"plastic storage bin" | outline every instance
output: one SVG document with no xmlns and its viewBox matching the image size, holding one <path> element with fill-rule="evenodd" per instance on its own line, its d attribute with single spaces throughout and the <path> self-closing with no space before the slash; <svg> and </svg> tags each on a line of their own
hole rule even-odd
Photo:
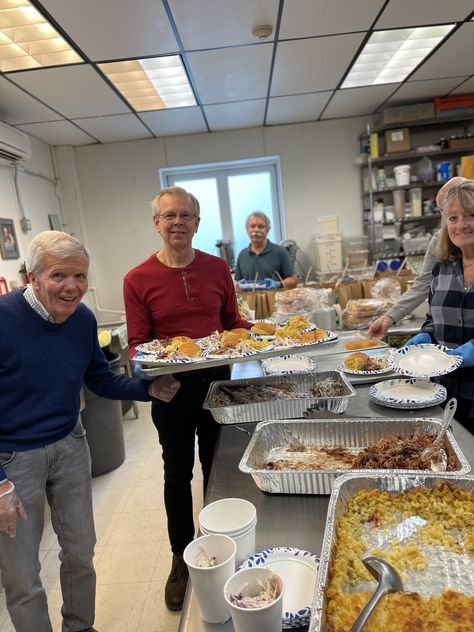
<svg viewBox="0 0 474 632">
<path fill-rule="evenodd" d="M 330 234 L 315 238 L 316 268 L 322 272 L 339 270 L 343 268 L 342 245 L 342 238 L 341 234 Z"/>
<path fill-rule="evenodd" d="M 424 253 L 427 247 L 430 240 L 429 234 L 424 236 L 417 237 L 410 239 L 402 239 L 402 244 L 405 255 L 416 252 L 420 252 Z"/>
</svg>

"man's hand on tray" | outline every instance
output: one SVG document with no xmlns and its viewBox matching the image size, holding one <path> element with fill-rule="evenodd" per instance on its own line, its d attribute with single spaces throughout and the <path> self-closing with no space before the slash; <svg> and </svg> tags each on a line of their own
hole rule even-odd
<svg viewBox="0 0 474 632">
<path fill-rule="evenodd" d="M 168 374 L 159 377 L 153 380 L 149 387 L 149 394 L 150 396 L 165 402 L 170 402 L 176 394 L 180 387 L 180 382 L 174 378 L 172 374 Z"/>
</svg>

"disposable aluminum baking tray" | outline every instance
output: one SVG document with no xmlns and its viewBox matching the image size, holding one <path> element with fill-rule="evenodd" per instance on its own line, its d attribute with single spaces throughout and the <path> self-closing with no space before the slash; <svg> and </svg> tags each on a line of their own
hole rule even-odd
<svg viewBox="0 0 474 632">
<path fill-rule="evenodd" d="M 258 424 L 239 464 L 239 470 L 251 474 L 257 486 L 263 491 L 271 493 L 300 494 L 329 494 L 337 477 L 344 473 L 356 472 L 361 473 L 391 473 L 420 474 L 418 470 L 331 469 L 317 470 L 271 470 L 263 468 L 272 451 L 272 458 L 278 458 L 278 448 L 287 448 L 291 443 L 309 446 L 342 446 L 348 448 L 364 447 L 384 437 L 395 436 L 408 436 L 417 429 L 423 432 L 437 433 L 441 429 L 442 421 L 436 418 L 396 419 L 372 418 L 374 419 L 332 419 L 315 421 L 267 421 Z M 452 434 L 449 430 L 446 439 L 448 456 L 455 455 L 455 470 L 445 474 L 448 479 L 469 473 L 472 469 Z"/>
<path fill-rule="evenodd" d="M 211 411 L 216 421 L 222 424 L 230 424 L 252 422 L 274 419 L 281 419 L 302 418 L 306 410 L 324 410 L 332 413 L 341 414 L 347 409 L 348 399 L 356 394 L 354 389 L 342 372 L 338 371 L 327 371 L 302 374 L 282 375 L 277 375 L 236 380 L 218 381 L 211 383 L 203 408 Z M 224 406 L 218 404 L 216 397 L 221 385 L 226 387 L 256 385 L 270 386 L 278 384 L 295 384 L 297 392 L 308 392 L 308 397 L 302 398 L 274 400 L 244 404 L 239 404 Z M 343 384 L 343 395 L 334 397 L 318 398 L 309 396 L 309 392 L 315 383 L 326 378 L 332 378 Z"/>
<path fill-rule="evenodd" d="M 358 474 L 344 474 L 335 482 L 329 504 L 326 525 L 320 559 L 320 563 L 308 632 L 329 632 L 330 629 L 326 618 L 326 593 L 329 582 L 329 572 L 335 556 L 337 541 L 336 529 L 340 518 L 346 514 L 348 503 L 356 493 L 363 489 L 376 489 L 383 492 L 400 493 L 419 486 L 431 489 L 445 482 L 462 490 L 474 493 L 474 476 L 456 476 L 448 477 L 444 474 L 423 474 L 402 476 L 390 474 L 382 475 L 374 473 L 370 475 Z M 474 595 L 474 566 L 471 554 L 457 554 L 437 547 L 425 545 L 422 552 L 430 559 L 430 567 L 424 571 L 415 571 L 409 574 L 408 580 L 404 584 L 405 590 L 419 593 L 426 596 L 440 593 L 448 587 L 468 595 Z M 403 540 L 403 525 L 399 523 L 393 528 L 393 536 Z M 374 581 L 366 590 L 374 591 L 376 586 Z"/>
</svg>

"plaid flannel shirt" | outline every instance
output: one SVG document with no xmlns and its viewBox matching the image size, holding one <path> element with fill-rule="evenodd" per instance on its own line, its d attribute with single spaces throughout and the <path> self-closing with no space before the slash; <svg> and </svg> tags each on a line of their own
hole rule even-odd
<svg viewBox="0 0 474 632">
<path fill-rule="evenodd" d="M 429 315 L 420 330 L 429 334 L 434 342 L 451 348 L 455 348 L 469 341 L 474 341 L 474 282 L 464 291 L 463 263 L 460 260 L 446 263 L 438 262 L 433 269 L 431 285 L 429 295 Z M 448 389 L 448 397 L 456 397 L 458 401 L 458 406 L 463 413 L 474 418 L 474 367 L 460 369 L 437 379 Z"/>
</svg>

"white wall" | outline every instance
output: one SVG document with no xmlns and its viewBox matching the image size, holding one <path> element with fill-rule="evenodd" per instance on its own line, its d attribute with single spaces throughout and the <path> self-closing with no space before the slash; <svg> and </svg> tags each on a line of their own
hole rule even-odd
<svg viewBox="0 0 474 632">
<path fill-rule="evenodd" d="M 0 259 L 0 276 L 5 277 L 7 281 L 21 282 L 18 271 L 24 261 L 27 248 L 31 240 L 37 233 L 50 228 L 48 214 L 56 214 L 61 217 L 61 213 L 56 190 L 54 171 L 50 146 L 42 142 L 32 138 L 32 158 L 23 165 L 18 171 L 18 195 L 15 188 L 13 167 L 0 164 L 0 195 L 1 205 L 0 214 L 2 218 L 13 219 L 20 255 L 18 259 Z M 20 224 L 20 203 L 23 207 L 25 216 L 31 220 L 32 230 L 25 234 L 22 230 Z"/>
<path fill-rule="evenodd" d="M 295 239 L 314 267 L 313 240 L 316 216 L 339 213 L 344 236 L 362 234 L 362 226 L 359 170 L 354 164 L 357 136 L 367 126 L 364 117 L 332 121 L 240 130 L 79 147 L 74 149 L 56 151 L 58 173 L 61 180 L 62 199 L 66 226 L 77 220 L 74 213 L 83 213 L 83 236 L 92 254 L 94 283 L 98 289 L 102 307 L 122 310 L 122 278 L 128 270 L 159 248 L 160 243 L 153 227 L 149 202 L 159 190 L 158 169 L 162 167 L 231 160 L 277 154 L 281 158 L 287 237 Z"/>
</svg>

